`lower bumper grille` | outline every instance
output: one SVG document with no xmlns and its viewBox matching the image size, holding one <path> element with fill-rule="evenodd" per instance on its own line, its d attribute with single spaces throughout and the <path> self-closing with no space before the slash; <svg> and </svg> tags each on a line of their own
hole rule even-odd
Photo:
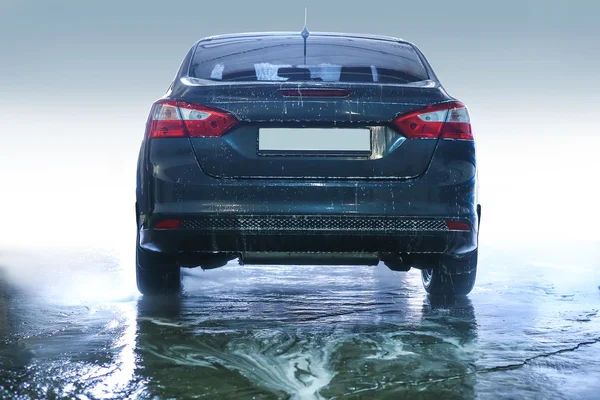
<svg viewBox="0 0 600 400">
<path fill-rule="evenodd" d="M 181 228 L 221 232 L 225 231 L 262 233 L 267 232 L 352 232 L 363 234 L 405 232 L 421 232 L 425 231 L 444 232 L 449 230 L 444 220 L 432 219 L 416 219 L 393 217 L 361 216 L 313 216 L 291 215 L 247 215 L 243 216 L 206 216 L 182 221 Z"/>
</svg>

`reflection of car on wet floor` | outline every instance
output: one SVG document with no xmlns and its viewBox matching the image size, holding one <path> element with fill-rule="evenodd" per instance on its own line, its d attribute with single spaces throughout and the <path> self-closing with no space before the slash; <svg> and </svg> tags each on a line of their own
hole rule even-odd
<svg viewBox="0 0 600 400">
<path fill-rule="evenodd" d="M 410 42 L 386 37 L 347 34 L 303 33 L 240 34 L 212 37 L 200 40 L 190 49 L 166 95 L 152 106 L 139 156 L 137 180 L 137 283 L 143 294 L 179 292 L 181 285 L 180 267 L 216 268 L 236 258 L 243 264 L 340 264 L 375 265 L 381 261 L 394 270 L 421 269 L 425 290 L 437 294 L 466 294 L 472 289 L 476 274 L 480 210 L 477 199 L 475 149 L 467 107 L 446 93 L 423 54 Z"/>
<path fill-rule="evenodd" d="M 136 368 L 146 386 L 145 397 L 172 398 L 186 398 L 191 393 L 211 393 L 213 398 L 322 398 L 391 399 L 416 398 L 475 399 L 478 330 L 474 307 L 468 298 L 443 299 L 432 297 L 417 300 L 402 293 L 393 296 L 383 295 L 390 286 L 386 283 L 373 286 L 373 281 L 368 279 L 356 284 L 352 289 L 316 281 L 307 282 L 298 288 L 287 278 L 282 280 L 275 299 L 269 286 L 257 287 L 256 282 L 238 283 L 235 298 L 219 295 L 224 290 L 219 286 L 208 287 L 206 291 L 190 293 L 186 296 L 143 296 L 138 300 L 137 325 L 135 340 Z M 362 295 L 368 299 L 365 303 L 352 306 L 352 300 Z M 293 272 L 295 278 L 303 272 Z"/>
</svg>

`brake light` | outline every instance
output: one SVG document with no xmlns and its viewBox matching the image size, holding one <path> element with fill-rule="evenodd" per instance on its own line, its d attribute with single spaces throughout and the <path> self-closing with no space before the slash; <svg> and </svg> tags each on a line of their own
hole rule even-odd
<svg viewBox="0 0 600 400">
<path fill-rule="evenodd" d="M 347 97 L 353 92 L 351 90 L 341 89 L 282 89 L 278 91 L 285 97 L 342 97 L 340 98 Z"/>
<path fill-rule="evenodd" d="M 474 140 L 472 133 L 469 114 L 467 108 L 461 102 L 452 102 L 429 106 L 422 109 L 398 116 L 392 121 L 392 125 L 399 131 L 409 138 L 430 139 L 463 140 Z"/>
<path fill-rule="evenodd" d="M 221 136 L 229 130 L 238 122 L 236 118 L 226 112 L 208 107 L 174 100 L 160 100 L 154 103 L 150 116 L 147 133 L 148 138 L 204 137 L 216 137 Z"/>
</svg>

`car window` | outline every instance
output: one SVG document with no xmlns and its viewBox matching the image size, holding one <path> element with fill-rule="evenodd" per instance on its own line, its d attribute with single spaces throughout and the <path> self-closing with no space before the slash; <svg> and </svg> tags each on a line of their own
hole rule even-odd
<svg viewBox="0 0 600 400">
<path fill-rule="evenodd" d="M 198 78 L 219 81 L 312 81 L 335 82 L 408 83 L 430 79 L 419 56 L 412 45 L 393 41 L 343 37 L 310 36 L 306 41 L 306 47 L 302 36 L 264 36 L 216 39 L 200 42 L 196 49 L 190 70 L 190 76 Z"/>
</svg>

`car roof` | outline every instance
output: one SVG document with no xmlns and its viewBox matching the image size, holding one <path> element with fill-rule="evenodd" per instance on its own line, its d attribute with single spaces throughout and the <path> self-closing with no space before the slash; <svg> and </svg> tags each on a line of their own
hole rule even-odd
<svg viewBox="0 0 600 400">
<path fill-rule="evenodd" d="M 242 33 L 224 34 L 211 36 L 200 39 L 199 42 L 205 41 L 229 39 L 248 37 L 281 37 L 300 36 L 301 32 L 285 32 L 252 32 Z M 340 38 L 349 38 L 364 39 L 399 42 L 407 42 L 399 38 L 389 36 L 365 34 L 347 33 L 325 32 L 310 32 L 310 36 Z"/>
</svg>

